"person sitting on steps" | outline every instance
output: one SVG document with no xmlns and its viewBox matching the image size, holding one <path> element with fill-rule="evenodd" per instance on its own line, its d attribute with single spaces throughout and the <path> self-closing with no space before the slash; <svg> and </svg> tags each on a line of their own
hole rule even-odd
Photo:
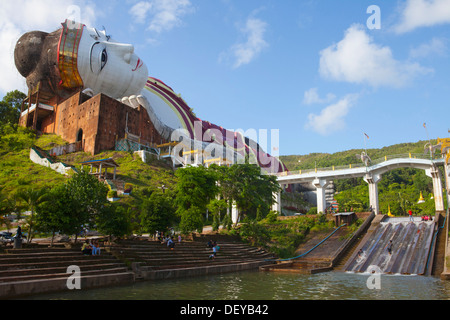
<svg viewBox="0 0 450 320">
<path fill-rule="evenodd" d="M 82 254 L 85 255 L 91 255 L 92 253 L 92 249 L 90 244 L 88 240 L 85 240 L 85 242 L 82 247 L 81 250 Z"/>
</svg>

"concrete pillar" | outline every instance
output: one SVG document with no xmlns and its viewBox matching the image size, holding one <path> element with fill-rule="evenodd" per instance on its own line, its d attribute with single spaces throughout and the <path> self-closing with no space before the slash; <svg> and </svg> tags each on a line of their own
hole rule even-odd
<svg viewBox="0 0 450 320">
<path fill-rule="evenodd" d="M 273 198 L 274 198 L 276 202 L 272 205 L 272 209 L 273 211 L 277 211 L 280 215 L 281 213 L 281 191 L 279 192 L 274 192 L 273 194 Z"/>
<path fill-rule="evenodd" d="M 444 207 L 443 192 L 441 175 L 439 170 L 436 166 L 432 166 L 429 170 L 426 170 L 426 175 L 432 178 L 433 186 L 433 193 L 435 201 L 435 210 L 438 211 L 445 211 Z"/>
<path fill-rule="evenodd" d="M 445 170 L 444 168 L 445 175 L 445 179 L 447 194 L 450 195 L 450 164 L 444 166 Z"/>
<path fill-rule="evenodd" d="M 369 173 L 365 175 L 364 180 L 368 184 L 369 188 L 369 198 L 370 204 L 375 214 L 379 214 L 380 210 L 379 206 L 378 191 L 378 183 L 381 179 L 381 175 Z"/>
<path fill-rule="evenodd" d="M 240 221 L 238 221 L 239 217 L 239 214 L 237 206 L 235 202 L 233 200 L 232 209 L 231 215 L 232 221 L 234 224 Z"/>
<path fill-rule="evenodd" d="M 325 190 L 328 185 L 331 182 L 323 179 L 316 179 L 312 181 L 313 186 L 317 187 L 316 188 L 317 202 L 317 212 L 320 213 L 320 212 L 325 213 L 326 211 L 326 203 Z"/>
</svg>

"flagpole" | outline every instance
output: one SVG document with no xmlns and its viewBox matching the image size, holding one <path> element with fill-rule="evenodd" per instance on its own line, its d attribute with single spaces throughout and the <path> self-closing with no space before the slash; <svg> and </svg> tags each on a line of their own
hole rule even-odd
<svg viewBox="0 0 450 320">
<path fill-rule="evenodd" d="M 363 133 L 364 137 L 364 149 L 367 156 L 367 139 L 368 137 L 366 133 Z"/>
<path fill-rule="evenodd" d="M 367 144 L 366 146 L 367 139 L 365 133 L 364 135 L 364 145 L 366 154 L 367 156 Z"/>
<path fill-rule="evenodd" d="M 433 159 L 433 151 L 431 142 L 428 132 L 426 125 L 426 123 L 423 123 L 423 127 L 424 127 L 426 132 L 428 141 L 429 141 L 430 155 L 430 159 Z"/>
</svg>

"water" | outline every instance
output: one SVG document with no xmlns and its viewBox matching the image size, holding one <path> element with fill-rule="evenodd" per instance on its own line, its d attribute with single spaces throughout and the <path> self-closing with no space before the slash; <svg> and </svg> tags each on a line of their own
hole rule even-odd
<svg viewBox="0 0 450 320">
<path fill-rule="evenodd" d="M 380 275 L 379 289 L 369 289 L 367 285 L 370 274 L 360 274 L 336 272 L 331 272 L 313 275 L 288 274 L 252 271 L 246 272 L 205 276 L 201 277 L 137 283 L 133 285 L 121 287 L 70 291 L 62 293 L 50 294 L 34 297 L 30 299 L 95 300 L 225 300 L 229 301 L 236 300 L 450 300 L 450 283 L 433 277 L 392 275 Z"/>
</svg>

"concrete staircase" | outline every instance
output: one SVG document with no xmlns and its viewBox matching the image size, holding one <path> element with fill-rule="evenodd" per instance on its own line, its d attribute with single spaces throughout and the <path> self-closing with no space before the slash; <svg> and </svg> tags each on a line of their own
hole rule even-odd
<svg viewBox="0 0 450 320">
<path fill-rule="evenodd" d="M 132 264 L 133 270 L 137 275 L 138 278 L 147 279 L 154 279 L 184 277 L 194 275 L 201 273 L 206 274 L 229 272 L 257 268 L 262 265 L 271 264 L 265 260 L 274 259 L 273 255 L 268 253 L 263 250 L 240 243 L 236 242 L 218 242 L 220 249 L 215 259 L 208 258 L 212 254 L 212 250 L 206 246 L 206 242 L 194 241 L 185 241 L 175 244 L 173 251 L 161 242 L 144 238 L 139 241 L 135 241 L 123 240 L 114 245 L 111 249 L 111 253 L 119 258 Z"/>
<path fill-rule="evenodd" d="M 215 259 L 208 259 L 213 250 L 206 247 L 206 242 L 200 241 L 184 241 L 180 244 L 176 243 L 174 250 L 170 250 L 165 244 L 144 237 L 131 240 L 122 240 L 101 248 L 101 256 L 82 255 L 80 248 L 81 242 L 76 248 L 67 248 L 62 245 L 50 248 L 45 245 L 35 245 L 31 247 L 20 249 L 4 249 L 0 256 L 0 299 L 12 299 L 35 294 L 66 291 L 70 290 L 67 285 L 69 278 L 74 274 L 67 268 L 74 265 L 80 267 L 80 275 L 81 289 L 132 284 L 139 280 L 153 280 L 184 277 L 257 269 L 262 265 L 271 264 L 265 259 L 274 259 L 272 255 L 262 250 L 237 242 L 218 242 L 220 249 Z"/>
<path fill-rule="evenodd" d="M 134 277 L 133 273 L 129 271 L 125 263 L 119 260 L 104 250 L 100 256 L 88 256 L 82 255 L 79 248 L 68 249 L 63 247 L 51 248 L 40 246 L 34 248 L 14 249 L 6 249 L 4 253 L 0 254 L 0 299 L 15 298 L 31 294 L 52 292 L 69 290 L 67 287 L 67 280 L 73 273 L 67 271 L 69 266 L 74 265 L 80 267 L 80 274 L 81 288 L 91 288 L 111 285 L 126 284 L 130 284 L 134 282 Z"/>
</svg>

